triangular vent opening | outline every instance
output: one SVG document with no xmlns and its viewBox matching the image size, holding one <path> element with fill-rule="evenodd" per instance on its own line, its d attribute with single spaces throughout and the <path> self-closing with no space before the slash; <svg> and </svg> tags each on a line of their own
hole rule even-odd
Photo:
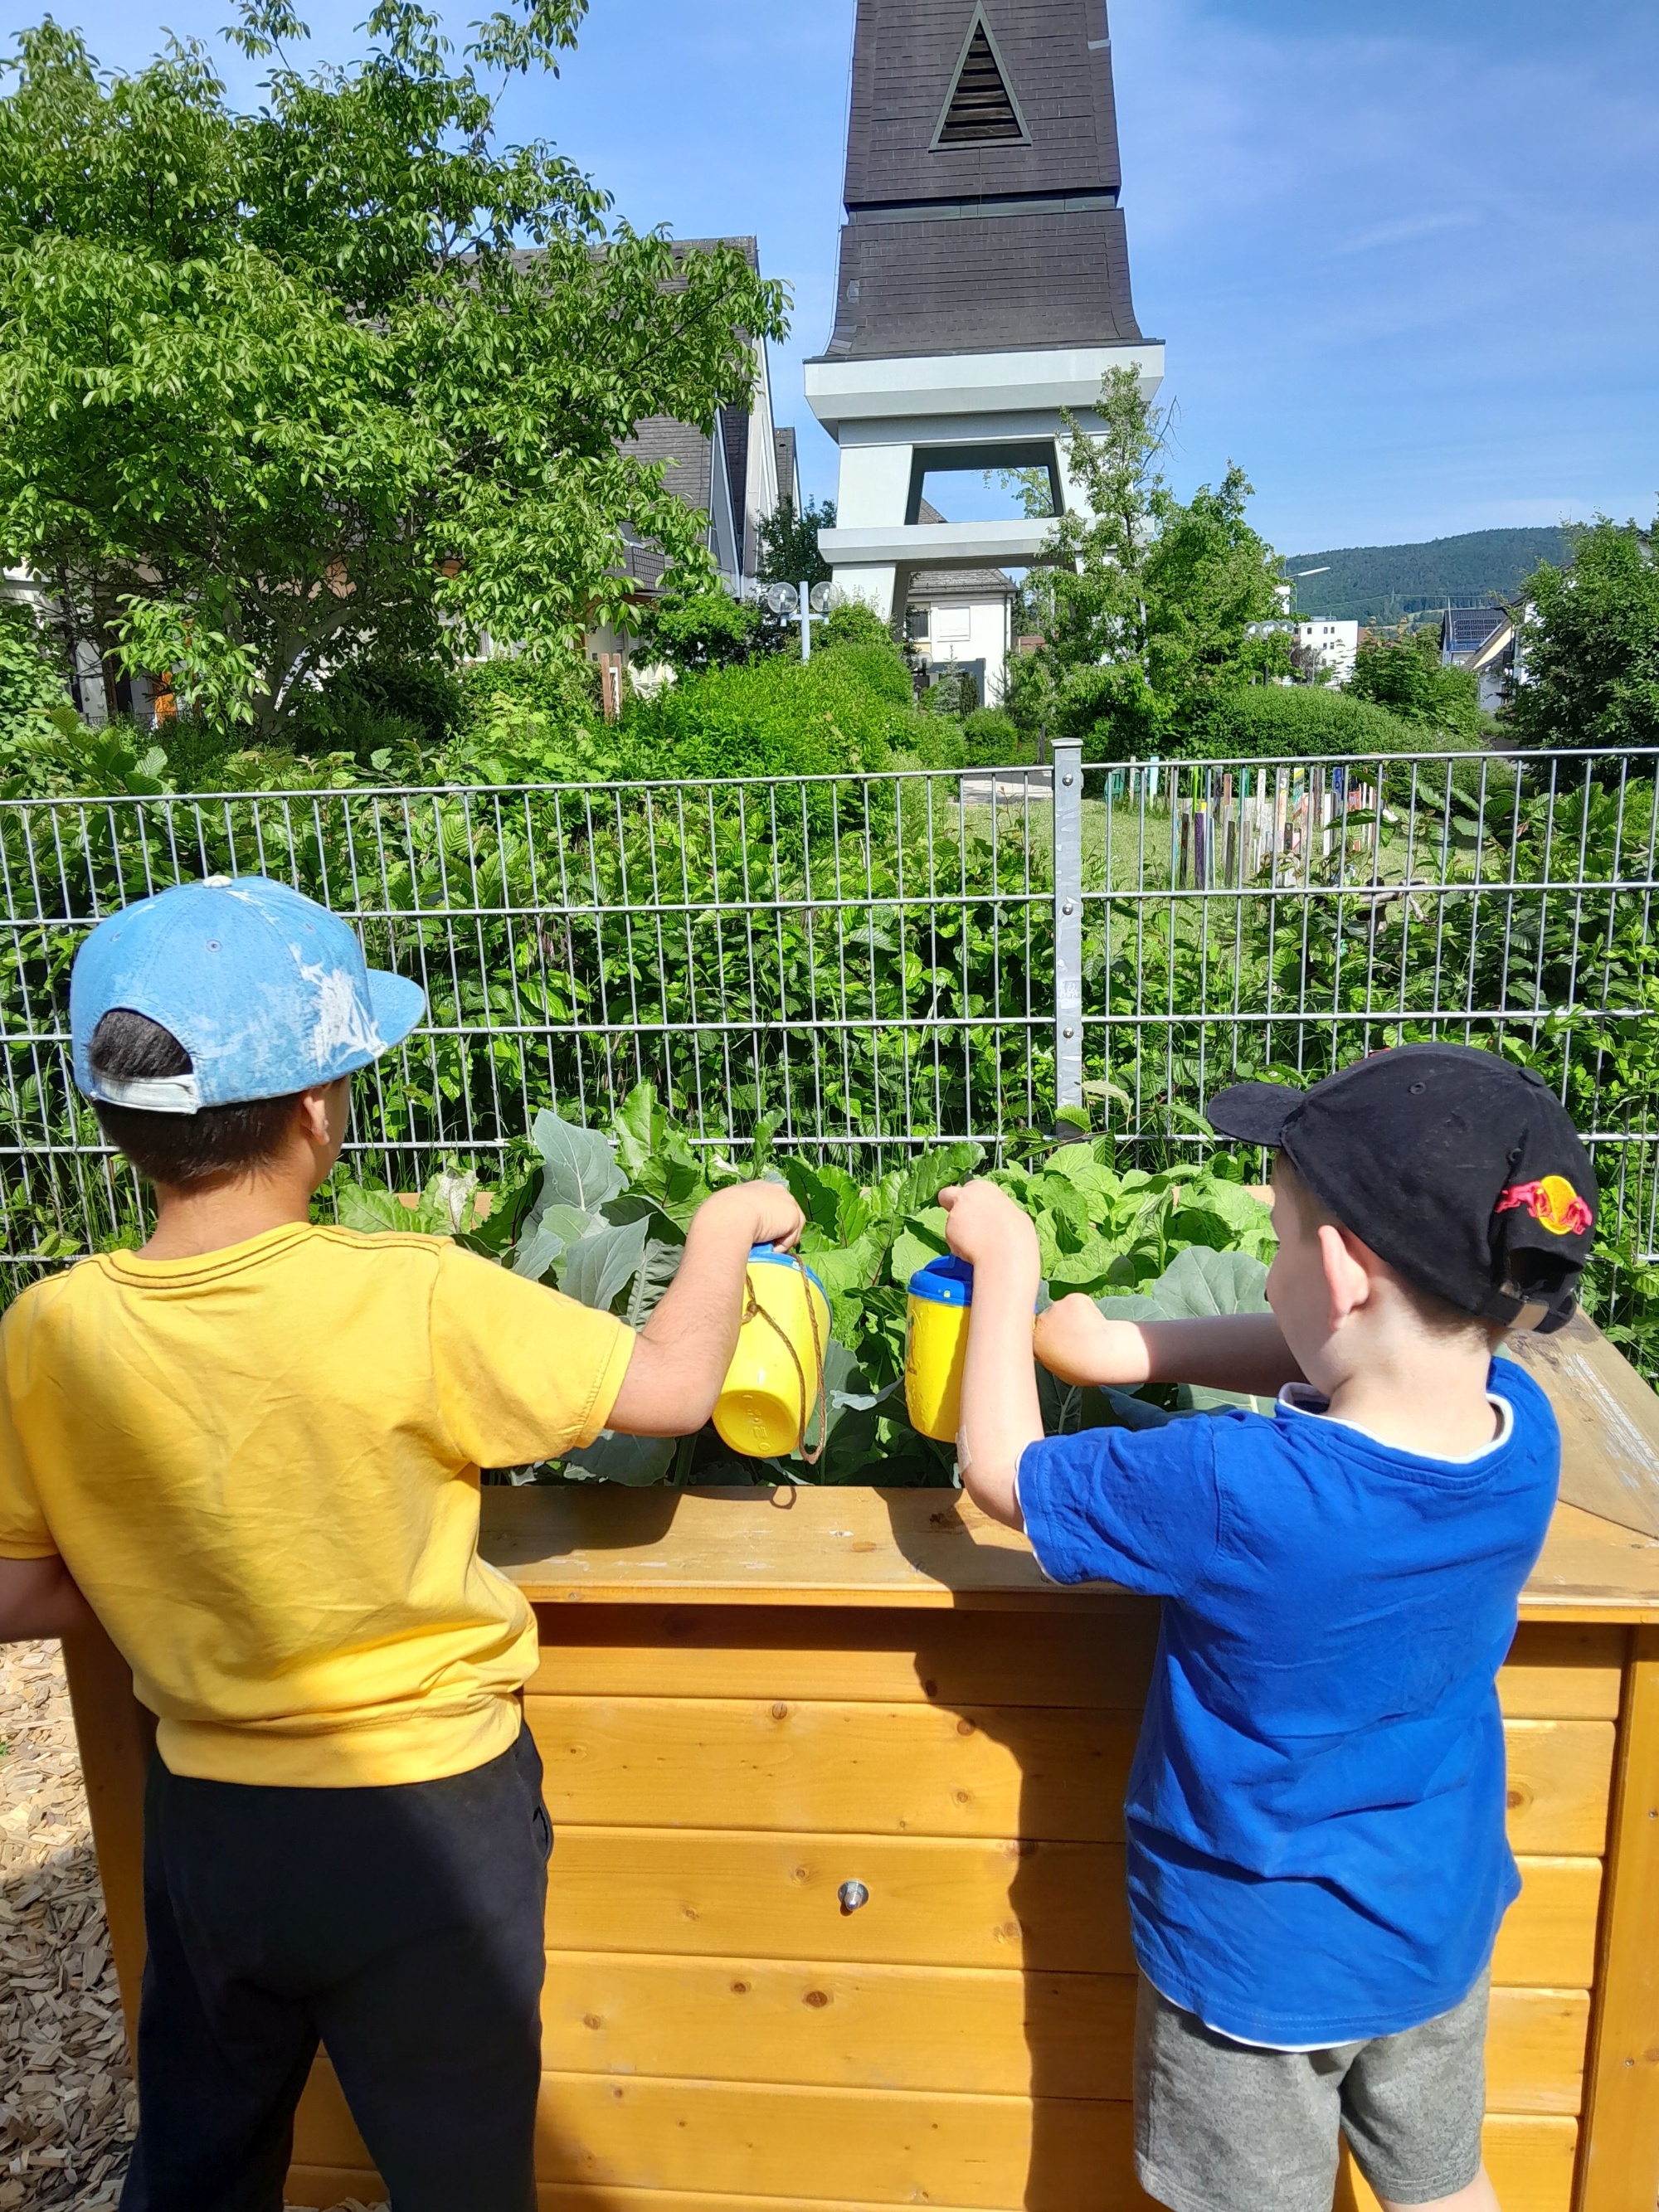
<svg viewBox="0 0 1659 2212">
<path fill-rule="evenodd" d="M 1005 81 L 983 21 L 975 21 L 949 103 L 934 143 L 939 147 L 1024 141 L 1027 135 Z"/>
</svg>

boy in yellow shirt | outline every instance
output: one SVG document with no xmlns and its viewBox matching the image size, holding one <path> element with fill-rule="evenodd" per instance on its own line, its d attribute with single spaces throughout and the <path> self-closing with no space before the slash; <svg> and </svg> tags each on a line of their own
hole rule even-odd
<svg viewBox="0 0 1659 2212">
<path fill-rule="evenodd" d="M 283 885 L 249 877 L 170 889 L 101 923 L 77 955 L 70 991 L 76 1073 L 109 1136 L 156 1188 L 156 1232 L 139 1252 L 100 1255 L 29 1289 L 0 1322 L 0 1638 L 72 1634 L 92 1609 L 127 1660 L 159 1729 L 145 1813 L 146 1965 L 138 2040 L 140 2125 L 123 2212 L 280 2212 L 295 2106 L 320 2039 L 400 2212 L 531 2212 L 549 1824 L 517 1694 L 536 1661 L 535 1620 L 522 1595 L 477 1556 L 479 1469 L 564 1455 L 609 1428 L 644 1435 L 683 1434 L 707 1419 L 735 1345 L 750 1245 L 794 1241 L 802 1217 L 786 1190 L 761 1183 L 722 1191 L 697 1213 L 677 1279 L 641 1333 L 433 1237 L 311 1226 L 308 1203 L 341 1152 L 351 1075 L 409 1035 L 424 1005 L 412 981 L 368 969 L 349 927 Z"/>
</svg>

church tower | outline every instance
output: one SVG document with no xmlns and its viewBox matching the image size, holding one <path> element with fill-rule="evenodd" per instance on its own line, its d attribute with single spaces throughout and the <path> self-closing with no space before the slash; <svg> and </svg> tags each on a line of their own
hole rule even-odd
<svg viewBox="0 0 1659 2212">
<path fill-rule="evenodd" d="M 824 352 L 805 366 L 807 401 L 841 447 L 837 527 L 820 540 L 842 587 L 888 615 L 902 607 L 915 569 L 1033 562 L 1049 527 L 1044 521 L 930 522 L 922 492 L 927 471 L 1034 466 L 1048 471 L 1058 513 L 1074 495 L 1065 470 L 1063 409 L 1088 426 L 1108 368 L 1133 367 L 1150 397 L 1163 381 L 1163 345 L 1142 338 L 1133 306 L 1123 215 L 1109 39 L 1104 0 L 858 0 L 835 330 Z"/>
</svg>

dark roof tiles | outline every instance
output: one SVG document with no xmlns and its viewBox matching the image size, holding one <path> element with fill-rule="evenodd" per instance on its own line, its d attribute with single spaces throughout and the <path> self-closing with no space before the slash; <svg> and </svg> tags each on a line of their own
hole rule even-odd
<svg viewBox="0 0 1659 2212">
<path fill-rule="evenodd" d="M 836 323 L 826 358 L 881 357 L 1139 343 L 1123 219 L 1116 204 L 1121 179 L 1112 72 L 1103 0 L 859 0 Z"/>
</svg>

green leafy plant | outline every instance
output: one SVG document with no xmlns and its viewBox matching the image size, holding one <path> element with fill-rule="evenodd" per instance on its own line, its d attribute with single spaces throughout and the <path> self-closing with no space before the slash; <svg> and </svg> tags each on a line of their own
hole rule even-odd
<svg viewBox="0 0 1659 2212">
<path fill-rule="evenodd" d="M 826 1356 L 821 1462 L 734 1461 L 712 1430 L 676 1441 L 605 1434 L 547 1473 L 561 1479 L 619 1481 L 778 1480 L 935 1485 L 952 1480 L 952 1452 L 911 1428 L 902 1398 L 906 1294 L 910 1276 L 946 1249 L 940 1190 L 984 1169 L 978 1145 L 944 1144 L 866 1185 L 835 1163 L 785 1156 L 765 1170 L 787 1183 L 807 1218 L 799 1251 L 829 1295 L 833 1338 Z M 333 1194 L 340 1220 L 358 1230 L 447 1233 L 523 1276 L 641 1327 L 674 1278 L 690 1218 L 712 1191 L 752 1172 L 769 1154 L 765 1133 L 745 1166 L 695 1145 L 646 1083 L 629 1093 L 605 1133 L 544 1111 L 533 1123 L 523 1172 L 487 1194 L 474 1176 L 439 1175 L 417 1195 L 341 1182 Z M 990 1171 L 1030 1213 L 1037 1231 L 1048 1296 L 1087 1291 L 1109 1311 L 1169 1315 L 1258 1310 L 1272 1239 L 1267 1208 L 1257 1195 L 1223 1173 L 1118 1174 L 1103 1143 L 1066 1144 L 1036 1163 Z M 1071 1393 L 1048 1389 L 1052 1428 L 1167 1418 L 1170 1410 L 1131 1393 Z M 1175 1410 L 1203 1410 L 1233 1399 L 1193 1392 Z M 805 1443 L 821 1439 L 816 1410 Z"/>
</svg>

